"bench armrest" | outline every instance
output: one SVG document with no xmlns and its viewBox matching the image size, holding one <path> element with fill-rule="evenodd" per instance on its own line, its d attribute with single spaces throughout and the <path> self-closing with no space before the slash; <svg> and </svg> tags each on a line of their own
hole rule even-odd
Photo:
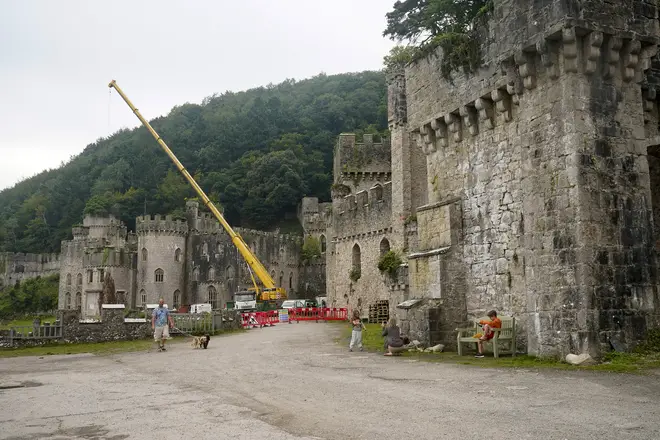
<svg viewBox="0 0 660 440">
<path fill-rule="evenodd" d="M 473 331 L 477 330 L 473 327 L 468 327 L 470 328 L 456 328 L 455 331 L 460 332 Z"/>
</svg>

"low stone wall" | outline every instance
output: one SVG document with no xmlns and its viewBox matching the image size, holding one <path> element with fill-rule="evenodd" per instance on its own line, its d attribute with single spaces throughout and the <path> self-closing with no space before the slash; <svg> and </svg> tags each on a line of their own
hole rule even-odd
<svg viewBox="0 0 660 440">
<path fill-rule="evenodd" d="M 62 339 L 66 342 L 103 342 L 119 340 L 126 340 L 143 339 L 148 337 L 152 334 L 151 323 L 146 320 L 139 322 L 125 322 L 124 316 L 125 312 L 123 308 L 109 309 L 102 309 L 101 322 L 81 322 L 81 314 L 77 311 L 65 310 L 59 312 L 59 318 L 62 325 Z"/>
<path fill-rule="evenodd" d="M 38 346 L 58 342 L 74 343 L 85 342 L 103 342 L 123 340 L 134 340 L 152 338 L 151 319 L 125 318 L 125 309 L 112 304 L 113 308 L 103 308 L 100 321 L 83 320 L 79 311 L 75 310 L 59 310 L 57 315 L 62 327 L 62 338 L 54 339 L 13 339 L 11 347 L 23 347 Z M 213 314 L 213 326 L 215 331 L 240 329 L 242 321 L 239 312 L 224 310 Z M 6 334 L 0 333 L 0 347 L 9 347 L 8 330 Z"/>
</svg>

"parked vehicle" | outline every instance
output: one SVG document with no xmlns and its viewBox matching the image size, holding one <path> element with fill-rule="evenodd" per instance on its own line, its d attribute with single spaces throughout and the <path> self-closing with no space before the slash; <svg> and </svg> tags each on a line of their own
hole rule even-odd
<svg viewBox="0 0 660 440">
<path fill-rule="evenodd" d="M 192 314 L 207 313 L 211 313 L 212 311 L 212 305 L 207 303 L 205 304 L 194 304 L 190 306 L 190 313 Z"/>
<path fill-rule="evenodd" d="M 282 309 L 301 308 L 307 307 L 305 304 L 305 300 L 285 300 L 282 304 L 280 308 Z"/>
</svg>

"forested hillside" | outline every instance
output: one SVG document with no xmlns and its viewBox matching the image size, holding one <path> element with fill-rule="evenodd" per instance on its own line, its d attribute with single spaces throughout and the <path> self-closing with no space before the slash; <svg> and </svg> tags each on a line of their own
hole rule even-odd
<svg viewBox="0 0 660 440">
<path fill-rule="evenodd" d="M 363 72 L 358 74 L 322 75 L 303 81 L 290 81 L 237 93 L 230 92 L 206 98 L 201 105 L 186 104 L 173 108 L 169 114 L 150 122 L 212 199 L 219 202 L 231 224 L 257 228 L 272 227 L 306 195 L 328 199 L 332 175 L 332 154 L 336 136 L 344 131 L 381 133 L 386 127 L 386 87 L 383 72 Z M 145 128 L 123 130 L 87 146 L 83 152 L 59 169 L 44 172 L 0 193 L 0 251 L 29 252 L 58 252 L 61 240 L 70 236 L 71 227 L 81 222 L 83 213 L 115 213 L 132 228 L 135 217 L 144 213 L 183 215 L 186 198 L 195 197 L 194 193 Z"/>
</svg>

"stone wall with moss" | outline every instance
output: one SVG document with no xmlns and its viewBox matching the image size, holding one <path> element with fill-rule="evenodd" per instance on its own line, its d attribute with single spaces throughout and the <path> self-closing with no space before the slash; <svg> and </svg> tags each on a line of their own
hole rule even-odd
<svg viewBox="0 0 660 440">
<path fill-rule="evenodd" d="M 406 128 L 426 157 L 428 204 L 458 198 L 462 217 L 455 227 L 460 239 L 446 250 L 445 256 L 417 254 L 418 264 L 428 265 L 437 260 L 439 285 L 455 276 L 444 268 L 460 264 L 467 281 L 463 290 L 454 290 L 446 299 L 456 304 L 465 299 L 465 318 L 479 316 L 488 308 L 516 316 L 526 349 L 533 354 L 563 355 L 569 352 L 599 353 L 614 338 L 629 342 L 637 341 L 657 319 L 660 306 L 654 232 L 650 167 L 647 156 L 648 136 L 657 134 L 657 101 L 649 77 L 657 49 L 658 27 L 656 2 L 640 0 L 623 2 L 595 1 L 590 2 L 495 0 L 482 48 L 483 64 L 476 73 L 454 72 L 448 81 L 441 73 L 442 50 L 406 67 Z M 428 284 L 411 282 L 411 296 L 433 291 Z M 423 237 L 432 235 L 426 228 L 435 226 L 419 222 L 419 246 L 423 246 Z M 410 266 L 411 280 L 416 268 Z M 461 316 L 445 318 L 459 321 Z"/>
</svg>

